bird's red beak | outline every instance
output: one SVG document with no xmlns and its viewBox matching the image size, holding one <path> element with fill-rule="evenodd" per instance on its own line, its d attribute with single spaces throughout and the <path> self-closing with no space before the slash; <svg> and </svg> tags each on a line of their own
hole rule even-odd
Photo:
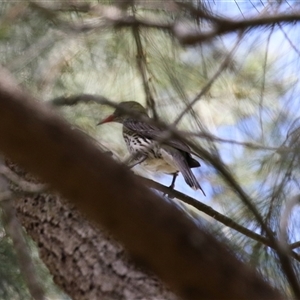
<svg viewBox="0 0 300 300">
<path fill-rule="evenodd" d="M 97 126 L 105 123 L 112 122 L 113 122 L 115 118 L 114 115 L 111 115 L 109 116 L 98 123 L 97 122 Z"/>
</svg>

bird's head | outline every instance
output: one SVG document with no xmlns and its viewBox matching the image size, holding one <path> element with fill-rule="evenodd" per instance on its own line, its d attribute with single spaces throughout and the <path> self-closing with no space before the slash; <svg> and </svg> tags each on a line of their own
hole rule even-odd
<svg viewBox="0 0 300 300">
<path fill-rule="evenodd" d="M 144 115 L 148 116 L 146 110 L 142 105 L 137 102 L 133 101 L 129 101 L 125 102 L 121 102 L 118 106 L 113 113 L 98 123 L 97 125 L 99 125 L 110 122 L 114 122 L 123 123 L 126 119 L 131 117 L 134 118 L 134 115 Z"/>
</svg>

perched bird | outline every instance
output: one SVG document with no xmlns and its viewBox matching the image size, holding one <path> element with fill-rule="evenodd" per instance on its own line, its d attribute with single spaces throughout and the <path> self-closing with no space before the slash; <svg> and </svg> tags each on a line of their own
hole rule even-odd
<svg viewBox="0 0 300 300">
<path fill-rule="evenodd" d="M 199 189 L 205 194 L 190 168 L 200 167 L 200 163 L 196 160 L 192 158 L 190 149 L 186 144 L 179 140 L 174 138 L 167 139 L 161 143 L 159 141 L 164 130 L 157 126 L 151 124 L 151 120 L 143 106 L 134 101 L 121 102 L 112 114 L 97 124 L 98 125 L 110 122 L 117 122 L 123 124 L 123 136 L 128 149 L 131 155 L 131 167 L 140 164 L 152 172 L 160 172 L 174 175 L 170 188 L 174 188 L 176 178 L 179 172 L 181 172 L 187 184 L 195 190 Z M 143 116 L 144 121 L 134 116 L 136 116 Z M 148 118 L 150 122 L 146 122 Z"/>
</svg>

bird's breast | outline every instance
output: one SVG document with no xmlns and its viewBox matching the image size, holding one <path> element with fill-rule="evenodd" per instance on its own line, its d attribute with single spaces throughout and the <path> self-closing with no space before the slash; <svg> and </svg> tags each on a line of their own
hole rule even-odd
<svg viewBox="0 0 300 300">
<path fill-rule="evenodd" d="M 148 158 L 140 164 L 144 167 L 144 168 L 151 172 L 157 172 L 171 174 L 177 172 L 178 168 L 172 163 L 171 156 L 169 160 L 168 157 L 161 147 L 156 141 L 140 136 L 133 132 L 123 132 L 124 139 L 127 146 L 128 150 L 132 155 L 136 155 L 137 157 L 144 156 Z"/>
<path fill-rule="evenodd" d="M 123 134 L 125 142 L 129 152 L 134 155 L 135 154 L 143 155 L 146 156 L 150 158 L 159 158 L 159 148 L 156 142 L 150 139 L 145 138 L 138 135 L 134 133 L 130 133 L 130 134 L 125 133 Z"/>
<path fill-rule="evenodd" d="M 161 173 L 172 174 L 178 171 L 178 169 L 171 165 L 163 159 L 161 158 L 148 158 L 143 162 L 140 164 L 146 169 L 151 172 L 157 172 Z"/>
</svg>

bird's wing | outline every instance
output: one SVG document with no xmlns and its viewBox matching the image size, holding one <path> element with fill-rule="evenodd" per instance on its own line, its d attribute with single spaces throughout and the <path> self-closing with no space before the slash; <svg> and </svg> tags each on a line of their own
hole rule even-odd
<svg viewBox="0 0 300 300">
<path fill-rule="evenodd" d="M 161 128 L 152 124 L 151 124 L 138 120 L 131 119 L 124 122 L 124 126 L 142 136 L 155 140 L 159 140 L 164 129 Z M 175 138 L 172 138 L 163 143 L 173 147 L 188 153 L 191 153 L 199 157 L 198 155 L 191 151 L 191 149 L 183 142 Z"/>
</svg>

